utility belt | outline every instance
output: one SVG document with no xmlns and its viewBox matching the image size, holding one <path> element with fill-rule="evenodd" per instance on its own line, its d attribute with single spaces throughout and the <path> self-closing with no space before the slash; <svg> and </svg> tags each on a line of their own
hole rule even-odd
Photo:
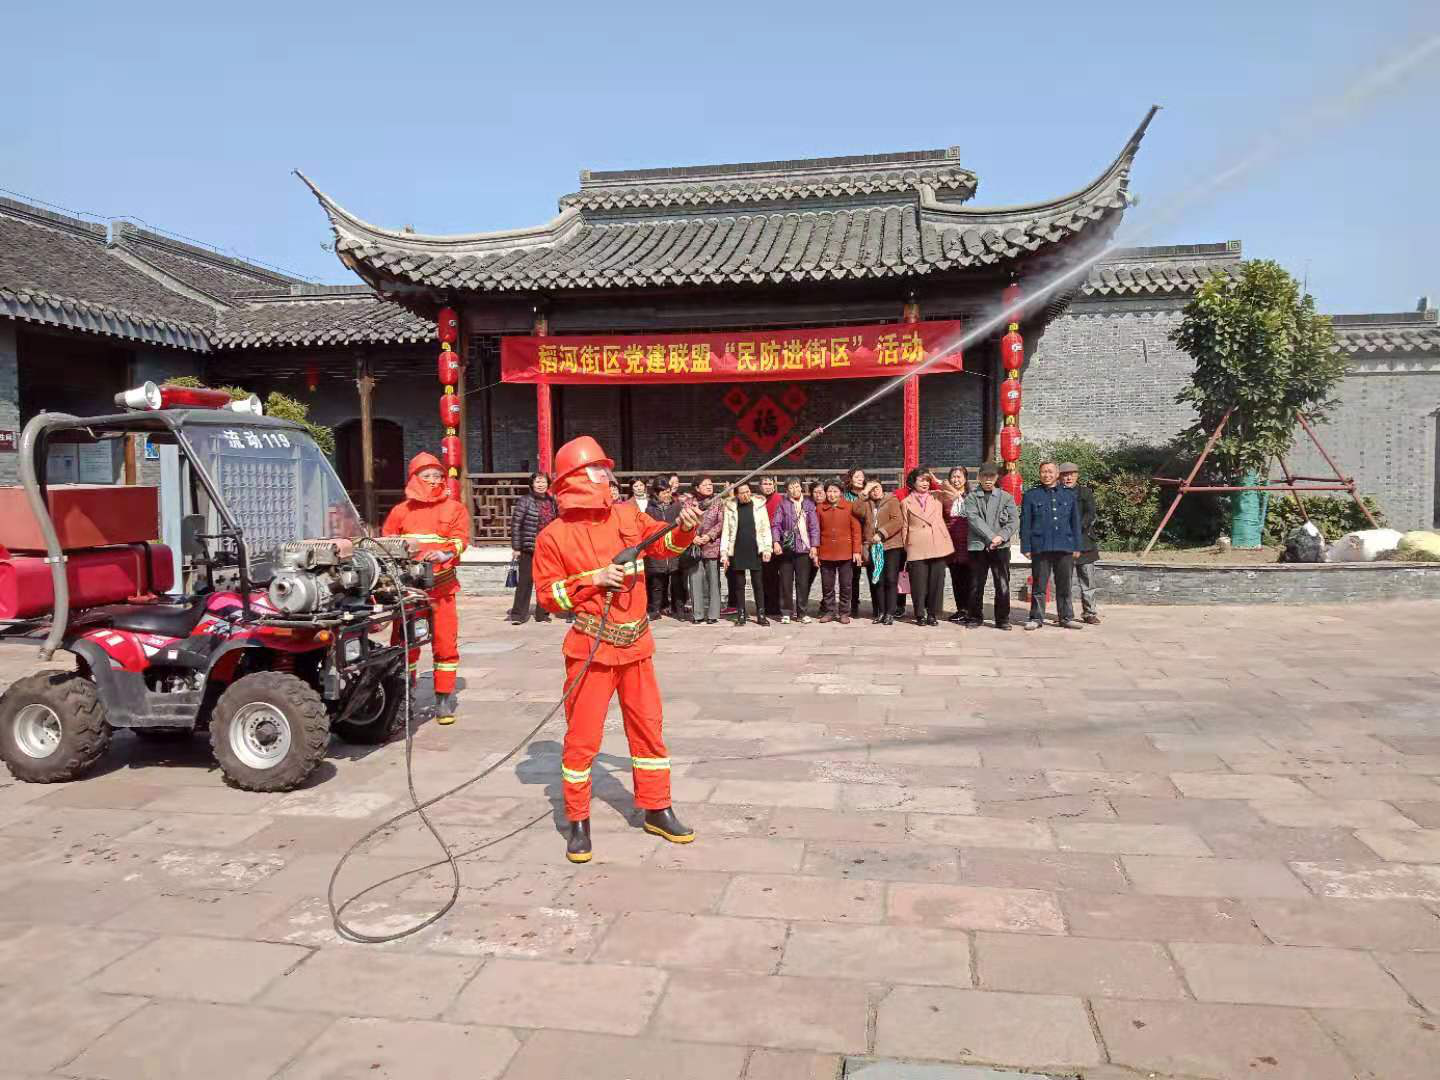
<svg viewBox="0 0 1440 1080">
<path fill-rule="evenodd" d="M 649 631 L 648 615 L 632 622 L 618 624 L 606 621 L 603 626 L 600 617 L 586 612 L 577 612 L 574 617 L 572 628 L 592 638 L 598 637 L 601 641 L 619 647 L 627 647 L 634 644 Z"/>
<path fill-rule="evenodd" d="M 455 583 L 458 579 L 455 566 L 452 564 L 443 569 L 437 570 L 434 575 L 434 582 L 431 588 L 437 590 Z"/>
</svg>

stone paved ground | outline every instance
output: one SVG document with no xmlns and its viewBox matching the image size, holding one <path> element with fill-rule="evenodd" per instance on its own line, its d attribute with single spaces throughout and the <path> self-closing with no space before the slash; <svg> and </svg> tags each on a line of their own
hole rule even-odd
<svg viewBox="0 0 1440 1080">
<path fill-rule="evenodd" d="M 572 869 L 550 821 L 465 859 L 462 899 L 441 924 L 392 947 L 345 944 L 332 933 L 322 895 L 339 851 L 403 802 L 403 750 L 337 748 L 311 788 L 283 797 L 228 790 L 200 743 L 168 748 L 119 737 L 103 773 L 61 788 L 0 784 L 0 1077 L 214 1078 L 463 1077 L 467 1080 L 815 1080 L 835 1077 L 844 1055 L 1046 1068 L 1097 1077 L 1425 1078 L 1440 1074 L 1440 603 L 1395 603 L 1334 608 L 1110 609 L 1103 627 L 1080 633 L 824 626 L 659 629 L 676 798 L 701 838 L 683 849 L 642 836 L 627 819 L 625 746 L 614 723 L 597 770 L 596 862 Z M 462 723 L 418 732 L 415 755 L 422 793 L 435 793 L 481 768 L 537 720 L 557 691 L 559 625 L 509 628 L 491 599 L 466 606 Z M 446 836 L 468 849 L 543 812 L 558 790 L 558 732 L 552 727 L 515 763 L 435 811 Z M 419 875 L 391 884 L 355 905 L 354 922 L 373 931 L 399 927 L 444 897 L 444 878 Z M 428 860 L 433 850 L 408 824 L 374 845 L 341 879 L 352 890 Z M 5 652 L 6 678 L 23 670 L 27 654 Z"/>
</svg>

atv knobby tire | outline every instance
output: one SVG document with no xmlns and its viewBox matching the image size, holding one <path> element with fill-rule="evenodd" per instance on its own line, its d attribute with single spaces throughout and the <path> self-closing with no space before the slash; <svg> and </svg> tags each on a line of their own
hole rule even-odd
<svg viewBox="0 0 1440 1080">
<path fill-rule="evenodd" d="M 387 676 L 380 681 L 370 701 L 360 707 L 350 719 L 333 723 L 333 731 L 338 737 L 349 743 L 361 745 L 378 745 L 387 742 L 403 725 L 403 704 L 409 692 L 408 679 L 403 668 L 399 672 Z"/>
<path fill-rule="evenodd" d="M 112 733 L 94 683 L 77 672 L 48 671 L 31 675 L 15 681 L 0 698 L 0 757 L 17 780 L 34 783 L 53 783 L 73 780 L 88 772 L 106 752 Z M 54 724 L 58 724 L 58 738 L 46 754 Z M 43 727 L 45 735 L 37 736 Z"/>
<path fill-rule="evenodd" d="M 221 694 L 212 712 L 209 728 L 212 751 L 226 779 L 241 789 L 260 792 L 290 791 L 303 783 L 324 757 L 330 737 L 330 718 L 317 690 L 293 674 L 269 671 L 253 673 L 237 680 Z"/>
</svg>

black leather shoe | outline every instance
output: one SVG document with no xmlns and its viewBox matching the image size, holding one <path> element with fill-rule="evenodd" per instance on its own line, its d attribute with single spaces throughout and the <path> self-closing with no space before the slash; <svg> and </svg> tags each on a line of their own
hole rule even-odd
<svg viewBox="0 0 1440 1080">
<path fill-rule="evenodd" d="M 571 822 L 566 855 L 567 859 L 573 863 L 585 863 L 590 861 L 592 857 L 592 851 L 589 819 Z"/>
<path fill-rule="evenodd" d="M 683 825 L 676 816 L 672 808 L 668 807 L 662 810 L 649 810 L 645 812 L 643 828 L 645 832 L 660 836 L 673 843 L 682 844 L 691 843 L 695 838 L 694 830 Z"/>
<path fill-rule="evenodd" d="M 745 625 L 748 620 L 745 615 L 737 615 L 732 620 L 733 625 L 738 626 Z"/>
<path fill-rule="evenodd" d="M 956 613 L 947 618 L 947 622 L 963 625 L 967 625 L 968 621 L 966 616 L 960 613 Z"/>
<path fill-rule="evenodd" d="M 770 623 L 769 617 L 761 616 L 756 619 L 757 626 L 768 627 Z"/>
</svg>

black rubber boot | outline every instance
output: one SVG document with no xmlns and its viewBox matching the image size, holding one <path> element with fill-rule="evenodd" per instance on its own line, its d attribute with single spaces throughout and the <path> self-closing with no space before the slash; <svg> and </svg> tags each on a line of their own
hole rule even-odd
<svg viewBox="0 0 1440 1080">
<path fill-rule="evenodd" d="M 662 837 L 672 843 L 685 844 L 692 842 L 695 838 L 695 831 L 682 824 L 675 815 L 673 808 L 668 807 L 662 810 L 649 810 L 645 812 L 643 831 Z"/>
<path fill-rule="evenodd" d="M 570 822 L 570 832 L 567 844 L 566 858 L 573 863 L 585 863 L 590 861 L 592 857 L 592 850 L 589 819 Z"/>
<path fill-rule="evenodd" d="M 458 709 L 458 696 L 455 691 L 437 697 L 435 714 L 437 725 L 448 726 L 455 723 Z"/>
</svg>

